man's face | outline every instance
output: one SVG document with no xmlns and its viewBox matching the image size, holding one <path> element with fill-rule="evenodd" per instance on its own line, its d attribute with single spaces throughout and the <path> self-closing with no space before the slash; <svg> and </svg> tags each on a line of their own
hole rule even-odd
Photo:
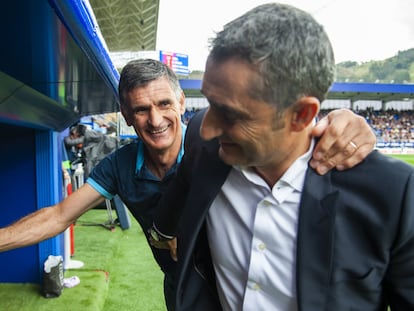
<svg viewBox="0 0 414 311">
<path fill-rule="evenodd" d="M 259 78 L 258 74 L 251 65 L 236 58 L 217 63 L 208 60 L 202 86 L 202 92 L 206 97 L 210 104 L 202 123 L 200 131 L 201 137 L 206 140 L 217 138 L 220 144 L 219 155 L 224 162 L 230 165 L 239 165 L 257 167 L 270 167 L 280 164 L 289 154 L 286 146 L 288 134 L 285 124 L 290 116 L 289 109 L 281 116 L 277 116 L 277 110 L 275 106 L 253 97 L 252 81 Z"/>
<path fill-rule="evenodd" d="M 176 146 L 181 144 L 181 116 L 185 110 L 185 101 L 183 93 L 179 101 L 176 96 L 171 87 L 167 78 L 163 77 L 149 83 L 143 87 L 139 87 L 129 92 L 126 107 L 120 107 L 128 126 L 133 126 L 138 136 L 142 139 L 146 146 L 150 151 L 161 152 L 168 151 L 171 147 Z"/>
</svg>

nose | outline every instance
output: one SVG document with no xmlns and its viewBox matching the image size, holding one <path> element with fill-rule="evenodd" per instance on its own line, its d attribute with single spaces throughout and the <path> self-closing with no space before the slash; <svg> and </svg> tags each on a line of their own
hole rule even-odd
<svg viewBox="0 0 414 311">
<path fill-rule="evenodd" d="M 216 114 L 209 108 L 208 109 L 203 118 L 200 128 L 200 135 L 202 139 L 207 141 L 215 138 L 221 136 L 223 132 L 220 117 Z"/>
<path fill-rule="evenodd" d="M 148 123 L 154 127 L 157 127 L 161 125 L 163 118 L 162 114 L 157 108 L 153 107 L 149 110 L 148 117 Z"/>
</svg>

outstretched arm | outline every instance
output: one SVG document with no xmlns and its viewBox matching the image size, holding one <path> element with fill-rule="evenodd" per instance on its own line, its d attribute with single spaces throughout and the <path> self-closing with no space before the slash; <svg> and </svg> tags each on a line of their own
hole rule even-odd
<svg viewBox="0 0 414 311">
<path fill-rule="evenodd" d="M 312 135 L 316 137 L 321 137 L 314 149 L 313 158 L 309 163 L 321 176 L 334 167 L 339 170 L 343 170 L 354 166 L 361 162 L 375 147 L 376 139 L 373 131 L 364 118 L 347 109 L 338 109 L 332 111 L 318 122 L 313 129 Z"/>
<path fill-rule="evenodd" d="M 52 237 L 62 232 L 73 223 L 78 217 L 89 209 L 96 205 L 104 199 L 101 195 L 88 184 L 84 185 L 61 202 L 53 206 L 43 208 L 19 220 L 7 227 L 0 229 L 0 252 L 26 246 L 31 245 Z"/>
</svg>

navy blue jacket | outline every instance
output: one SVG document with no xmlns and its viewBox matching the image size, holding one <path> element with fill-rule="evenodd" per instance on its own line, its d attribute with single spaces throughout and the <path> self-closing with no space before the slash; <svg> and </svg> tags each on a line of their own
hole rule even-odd
<svg viewBox="0 0 414 311">
<path fill-rule="evenodd" d="M 297 247 L 297 274 L 296 279 L 298 308 L 303 311 L 386 310 L 389 304 L 393 310 L 414 310 L 414 167 L 374 151 L 362 163 L 351 169 L 341 172 L 333 170 L 322 177 L 309 167 L 307 171 L 300 207 Z M 231 168 L 218 159 L 218 145 L 216 141 L 203 142 L 199 136 L 199 130 L 202 114 L 194 116 L 187 128 L 185 154 L 176 175 L 162 199 L 154 217 L 156 227 L 163 233 L 178 236 L 177 296 L 177 311 L 221 310 L 219 302 L 206 232 L 206 216 L 210 206 L 226 179 Z"/>
</svg>

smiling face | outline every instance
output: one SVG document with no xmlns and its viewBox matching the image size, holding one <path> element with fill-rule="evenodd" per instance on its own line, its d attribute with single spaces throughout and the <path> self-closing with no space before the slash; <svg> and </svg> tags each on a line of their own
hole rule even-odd
<svg viewBox="0 0 414 311">
<path fill-rule="evenodd" d="M 283 119 L 277 118 L 277 107 L 252 97 L 250 93 L 252 80 L 259 77 L 251 65 L 237 58 L 233 58 L 219 63 L 208 61 L 203 81 L 202 91 L 209 101 L 210 105 L 202 124 L 200 133 L 203 139 L 208 140 L 217 137 L 220 144 L 219 155 L 224 162 L 231 165 L 260 166 L 272 161 L 281 154 L 285 130 Z M 279 150 L 275 153 L 275 146 L 280 146 Z"/>
<path fill-rule="evenodd" d="M 219 62 L 208 59 L 202 85 L 202 92 L 208 100 L 210 105 L 204 117 L 200 130 L 201 137 L 205 140 L 218 139 L 220 147 L 219 156 L 227 165 L 239 165 L 252 167 L 259 171 L 284 171 L 297 156 L 305 152 L 309 145 L 309 136 L 299 132 L 311 121 L 306 120 L 306 124 L 298 126 L 297 120 L 301 122 L 298 116 L 302 114 L 298 108 L 300 104 L 293 104 L 282 112 L 278 110 L 276 104 L 265 102 L 252 94 L 256 81 L 261 78 L 252 65 L 238 58 L 232 58 Z"/>
<path fill-rule="evenodd" d="M 129 92 L 128 91 L 126 105 L 121 106 L 121 111 L 125 119 L 128 126 L 133 126 L 137 134 L 142 140 L 150 152 L 166 152 L 171 149 L 179 150 L 181 143 L 181 137 L 182 133 L 181 124 L 181 116 L 185 110 L 185 101 L 183 93 L 178 100 L 166 76 L 161 78 L 154 80 L 143 86 L 138 87 Z"/>
</svg>

